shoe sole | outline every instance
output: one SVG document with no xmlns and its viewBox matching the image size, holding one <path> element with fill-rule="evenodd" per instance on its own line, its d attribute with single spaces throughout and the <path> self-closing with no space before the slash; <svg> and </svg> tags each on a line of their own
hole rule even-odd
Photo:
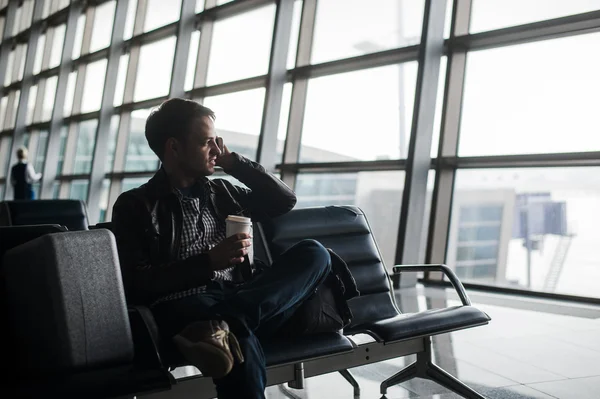
<svg viewBox="0 0 600 399">
<path fill-rule="evenodd" d="M 215 378 L 221 378 L 227 375 L 231 370 L 233 366 L 233 358 L 228 355 L 224 350 L 210 344 L 202 342 L 196 342 L 190 345 L 185 338 L 176 335 L 173 340 L 186 360 L 199 369 L 203 376 Z"/>
</svg>

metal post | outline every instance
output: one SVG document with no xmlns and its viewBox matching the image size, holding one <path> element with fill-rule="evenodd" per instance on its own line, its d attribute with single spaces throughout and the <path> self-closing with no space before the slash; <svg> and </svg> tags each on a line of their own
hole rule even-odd
<svg viewBox="0 0 600 399">
<path fill-rule="evenodd" d="M 174 56 L 169 94 L 169 98 L 179 97 L 183 97 L 185 93 L 184 88 L 187 64 L 189 56 L 189 50 L 192 34 L 195 29 L 195 0 L 182 0 L 181 11 L 180 17 L 177 29 L 177 41 Z"/>
<path fill-rule="evenodd" d="M 110 132 L 111 119 L 113 114 L 113 102 L 115 94 L 120 57 L 122 53 L 122 48 L 126 17 L 129 0 L 122 0 L 117 2 L 115 12 L 111 41 L 109 49 L 108 59 L 101 103 L 100 114 L 98 122 L 90 179 L 88 189 L 88 217 L 92 225 L 99 222 L 100 211 L 99 204 L 102 193 L 103 183 L 105 172 L 108 143 Z"/>
<path fill-rule="evenodd" d="M 456 48 L 452 46 L 455 37 L 467 34 L 469 29 L 471 9 L 471 0 L 454 0 L 450 46 L 451 50 L 448 57 L 445 85 L 446 89 L 444 94 L 439 148 L 434 191 L 432 196 L 431 215 L 429 227 L 428 245 L 426 259 L 426 263 L 446 263 L 446 257 L 451 217 L 453 192 L 456 169 L 444 165 L 439 161 L 444 157 L 456 157 L 458 148 L 458 140 L 465 74 L 467 53 L 466 49 Z M 438 280 L 443 280 L 443 273 L 433 272 L 425 275 L 425 279 Z"/>
<path fill-rule="evenodd" d="M 286 79 L 286 67 L 293 14 L 294 0 L 278 0 L 271 50 L 269 67 L 261 128 L 261 132 L 259 138 L 256 158 L 267 170 L 274 171 L 277 162 L 276 158 L 277 136 L 282 103 L 283 89 Z"/>
<path fill-rule="evenodd" d="M 446 0 L 428 0 L 425 4 L 425 8 L 421 44 L 419 54 L 419 66 L 417 79 L 412 129 L 408 154 L 404 190 L 400 220 L 398 243 L 396 253 L 396 263 L 421 263 L 419 257 L 423 225 L 425 220 L 425 206 L 427 187 L 427 178 L 431 161 L 430 156 L 440 63 L 443 52 L 444 41 L 443 36 L 446 5 Z M 403 276 L 401 286 L 414 286 L 416 282 L 416 276 Z"/>
</svg>

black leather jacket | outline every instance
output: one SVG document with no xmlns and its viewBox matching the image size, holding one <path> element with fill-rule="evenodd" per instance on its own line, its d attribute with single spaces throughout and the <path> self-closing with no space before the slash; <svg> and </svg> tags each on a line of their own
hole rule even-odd
<svg viewBox="0 0 600 399">
<path fill-rule="evenodd" d="M 120 195 L 113 208 L 112 222 L 116 239 L 127 300 L 131 304 L 148 304 L 160 297 L 207 284 L 212 276 L 208 254 L 201 254 L 182 260 L 177 260 L 182 235 L 183 213 L 180 201 L 174 193 L 164 170 L 160 169 L 148 183 Z M 223 179 L 214 179 L 209 182 L 210 199 L 220 218 L 233 214 L 251 217 L 255 222 L 285 214 L 296 205 L 296 196 L 292 190 L 260 165 L 234 153 L 235 159 L 233 169 L 225 171 L 246 185 L 249 189 L 236 186 Z"/>
</svg>

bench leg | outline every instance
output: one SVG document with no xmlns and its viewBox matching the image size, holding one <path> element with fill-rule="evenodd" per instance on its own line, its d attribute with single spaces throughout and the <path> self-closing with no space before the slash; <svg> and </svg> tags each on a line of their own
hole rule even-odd
<svg viewBox="0 0 600 399">
<path fill-rule="evenodd" d="M 359 399 L 360 397 L 360 388 L 359 384 L 349 370 L 345 369 L 346 370 L 340 370 L 339 372 L 344 378 L 348 382 L 353 386 L 354 390 L 354 399 Z"/>
<path fill-rule="evenodd" d="M 414 362 L 400 371 L 394 375 L 383 381 L 380 386 L 380 391 L 384 398 L 387 391 L 388 387 L 394 386 L 418 376 L 417 364 L 418 363 Z"/>
<path fill-rule="evenodd" d="M 485 399 L 485 397 L 481 395 L 463 383 L 459 380 L 436 365 L 431 363 L 427 371 L 428 377 L 430 380 L 434 381 L 448 389 L 460 395 L 465 398 L 470 399 Z"/>
<path fill-rule="evenodd" d="M 475 391 L 450 374 L 445 371 L 433 363 L 431 351 L 431 336 L 424 338 L 424 351 L 417 354 L 417 360 L 396 374 L 390 377 L 381 383 L 380 390 L 383 399 L 389 387 L 399 384 L 415 377 L 431 380 L 467 399 L 487 399 Z"/>
</svg>

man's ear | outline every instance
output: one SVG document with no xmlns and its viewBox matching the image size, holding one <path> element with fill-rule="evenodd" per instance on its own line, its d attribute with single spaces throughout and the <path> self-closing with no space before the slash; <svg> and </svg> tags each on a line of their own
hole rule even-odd
<svg viewBox="0 0 600 399">
<path fill-rule="evenodd" d="M 171 152 L 172 155 L 176 157 L 179 155 L 180 150 L 180 146 L 178 140 L 177 140 L 173 137 L 169 137 L 166 143 L 166 147 L 167 151 Z"/>
</svg>

